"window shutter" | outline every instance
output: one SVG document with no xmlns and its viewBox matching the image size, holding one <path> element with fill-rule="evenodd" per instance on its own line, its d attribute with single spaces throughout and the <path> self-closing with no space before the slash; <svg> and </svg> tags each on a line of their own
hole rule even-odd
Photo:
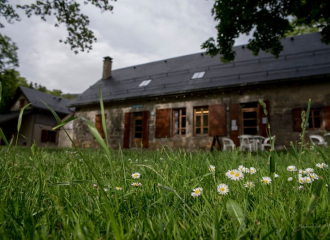
<svg viewBox="0 0 330 240">
<path fill-rule="evenodd" d="M 326 131 L 330 131 L 330 106 L 326 106 L 325 108 L 324 106 L 324 127 Z"/>
<path fill-rule="evenodd" d="M 302 130 L 301 126 L 302 122 L 301 116 L 302 108 L 296 108 L 292 110 L 293 122 L 293 131 L 297 132 L 301 132 Z"/>
<path fill-rule="evenodd" d="M 216 104 L 218 105 L 213 105 L 209 106 L 209 136 L 217 136 L 215 135 L 222 136 L 226 136 L 226 108 L 225 104 Z"/>
<path fill-rule="evenodd" d="M 131 113 L 129 112 L 130 113 L 125 113 L 124 124 L 124 137 L 123 148 L 129 148 L 130 134 L 131 117 Z"/>
<path fill-rule="evenodd" d="M 239 133 L 239 129 L 240 123 L 239 118 L 240 106 L 238 103 L 234 103 L 230 105 L 230 137 L 234 142 L 236 146 L 239 146 L 239 138 L 238 140 Z M 235 121 L 236 121 L 237 130 L 233 130 L 232 125 L 234 120 Z"/>
<path fill-rule="evenodd" d="M 267 131 L 268 125 L 269 122 L 270 124 L 270 104 L 268 100 L 265 100 L 264 102 L 266 105 L 267 114 L 267 120 L 268 120 L 266 124 L 264 124 L 262 120 L 266 117 L 265 113 L 264 115 L 264 110 L 262 106 L 263 105 L 258 104 L 259 122 L 259 135 L 266 137 L 268 137 Z"/>
<path fill-rule="evenodd" d="M 41 135 L 41 142 L 44 142 L 42 143 L 47 142 L 47 138 L 48 132 L 47 130 L 42 130 Z"/>
<path fill-rule="evenodd" d="M 105 134 L 103 130 L 102 121 L 102 115 L 100 114 L 98 115 L 96 115 L 95 122 L 95 126 L 102 138 L 105 138 Z M 106 114 L 105 117 L 106 119 Z"/>
<path fill-rule="evenodd" d="M 171 109 L 157 109 L 156 112 L 156 122 L 155 137 L 158 138 L 166 138 L 170 137 L 170 117 Z"/>
<path fill-rule="evenodd" d="M 143 114 L 143 133 L 142 140 L 143 146 L 144 148 L 148 148 L 149 134 L 149 111 L 144 111 Z"/>
</svg>

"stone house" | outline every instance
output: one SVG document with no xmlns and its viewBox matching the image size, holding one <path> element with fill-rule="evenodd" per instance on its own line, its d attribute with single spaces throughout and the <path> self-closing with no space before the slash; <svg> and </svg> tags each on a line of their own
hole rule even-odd
<svg viewBox="0 0 330 240">
<path fill-rule="evenodd" d="M 272 134 L 276 136 L 276 145 L 279 149 L 293 141 L 298 140 L 301 129 L 301 111 L 307 107 L 308 100 L 313 99 L 307 134 L 322 134 L 325 130 L 330 131 L 330 47 L 320 42 L 321 35 L 316 33 L 283 39 L 284 50 L 278 58 L 262 51 L 255 57 L 244 45 L 235 47 L 236 55 L 235 61 L 224 64 L 220 60 L 201 53 L 178 57 L 120 69 L 112 70 L 113 60 L 109 57 L 104 57 L 103 77 L 70 103 L 70 107 L 76 107 L 76 116 L 90 119 L 102 134 L 99 98 L 99 88 L 101 89 L 105 105 L 107 131 L 111 147 L 117 148 L 120 146 L 125 148 L 142 147 L 152 149 L 165 145 L 175 148 L 196 149 L 209 149 L 214 135 L 230 137 L 238 145 L 238 136 L 242 134 L 259 135 L 265 136 L 268 122 L 271 126 Z M 94 147 L 98 144 L 81 120 L 74 120 L 74 140 L 79 147 Z M 265 116 L 262 108 L 258 102 L 261 98 L 267 105 L 268 117 Z"/>
<path fill-rule="evenodd" d="M 66 141 L 68 140 L 59 141 L 60 130 L 55 131 L 51 129 L 58 124 L 52 113 L 48 109 L 40 100 L 44 101 L 46 103 L 57 113 L 60 118 L 64 118 L 71 113 L 74 108 L 69 109 L 68 107 L 70 100 L 60 97 L 52 95 L 22 86 L 19 86 L 12 98 L 5 108 L 2 114 L 0 114 L 0 127 L 3 131 L 8 141 L 13 138 L 16 138 L 17 134 L 17 124 L 21 108 L 31 103 L 24 111 L 18 144 L 20 146 L 31 146 L 35 142 L 37 146 L 66 147 L 71 147 L 71 144 Z M 0 138 L 0 145 L 5 145 L 4 141 Z M 73 132 L 72 127 L 68 130 Z"/>
</svg>

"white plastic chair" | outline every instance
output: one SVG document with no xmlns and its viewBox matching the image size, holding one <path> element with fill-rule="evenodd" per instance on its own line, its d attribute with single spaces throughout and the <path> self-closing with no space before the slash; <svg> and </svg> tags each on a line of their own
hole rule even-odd
<svg viewBox="0 0 330 240">
<path fill-rule="evenodd" d="M 318 135 L 310 135 L 309 138 L 312 145 L 324 146 L 327 147 L 327 143 L 322 136 Z"/>
<path fill-rule="evenodd" d="M 265 150 L 265 146 L 266 147 L 272 148 L 271 147 L 270 139 L 272 139 L 268 137 L 264 139 L 260 146 L 262 152 L 263 151 Z M 275 136 L 274 138 L 274 145 L 275 143 Z"/>
<path fill-rule="evenodd" d="M 240 143 L 240 150 L 243 151 L 245 149 L 249 149 L 247 150 L 252 151 L 252 142 L 251 144 L 249 138 L 251 138 L 251 136 L 249 135 L 241 135 L 240 137 L 239 135 Z"/>
<path fill-rule="evenodd" d="M 235 145 L 233 141 L 231 139 L 224 137 L 222 138 L 223 146 L 223 151 L 226 151 L 231 148 L 233 150 L 235 149 Z"/>
</svg>

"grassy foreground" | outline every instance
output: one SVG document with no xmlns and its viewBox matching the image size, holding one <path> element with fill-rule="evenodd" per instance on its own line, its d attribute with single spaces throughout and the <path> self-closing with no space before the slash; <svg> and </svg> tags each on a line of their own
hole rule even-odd
<svg viewBox="0 0 330 240">
<path fill-rule="evenodd" d="M 44 149 L 31 150 L 27 148 L 19 148 L 15 154 L 14 149 L 0 148 L 0 239 L 9 239 L 163 239 L 233 239 L 237 238 L 250 239 L 292 239 L 296 238 L 315 239 L 330 239 L 330 197 L 327 184 L 329 180 L 329 169 L 316 167 L 319 162 L 329 164 L 329 149 L 322 149 L 318 151 L 306 151 L 302 156 L 300 166 L 292 153 L 286 152 L 278 153 L 276 164 L 277 179 L 270 173 L 268 152 L 254 154 L 237 152 L 203 152 L 187 153 L 183 151 L 174 151 L 163 149 L 156 151 L 113 151 L 107 158 L 102 150 L 82 150 L 83 157 L 72 150 Z M 255 174 L 244 173 L 244 178 L 236 181 L 230 179 L 225 175 L 228 170 L 237 169 L 240 165 L 257 169 Z M 310 183 L 298 184 L 298 170 L 300 169 L 313 168 L 315 174 L 321 178 Z M 229 193 L 221 195 L 216 188 L 221 182 L 229 187 Z M 103 185 L 98 184 L 85 162 L 89 163 L 90 167 Z M 195 198 L 190 194 L 198 187 L 204 188 Z M 255 186 L 248 189 L 243 185 L 248 181 L 252 181 Z M 265 184 L 261 179 L 267 176 L 271 178 L 271 184 Z M 291 165 L 296 166 L 297 172 L 291 172 L 286 169 Z M 133 180 L 132 173 L 140 173 L 140 178 Z M 215 166 L 215 173 L 209 170 L 210 165 Z M 290 176 L 293 180 L 287 181 Z M 304 187 L 298 190 L 299 185 Z"/>
</svg>

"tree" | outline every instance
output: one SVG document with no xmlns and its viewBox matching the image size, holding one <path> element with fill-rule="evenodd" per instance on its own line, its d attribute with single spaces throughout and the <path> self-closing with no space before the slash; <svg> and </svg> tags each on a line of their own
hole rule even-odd
<svg viewBox="0 0 330 240">
<path fill-rule="evenodd" d="M 17 67 L 18 67 L 18 61 L 17 52 L 16 52 L 18 48 L 17 47 L 11 40 L 10 38 L 1 34 L 0 35 L 0 74 L 9 69 L 11 69 Z"/>
<path fill-rule="evenodd" d="M 236 38 L 241 34 L 248 34 L 252 32 L 253 37 L 249 41 L 247 48 L 251 50 L 257 56 L 260 50 L 271 53 L 277 57 L 283 49 L 280 40 L 286 36 L 289 32 L 293 32 L 294 28 L 307 26 L 317 28 L 321 33 L 322 37 L 321 41 L 327 44 L 330 44 L 330 1 L 322 0 L 258 0 L 254 1 L 248 0 L 216 0 L 212 10 L 212 14 L 215 20 L 219 22 L 216 28 L 218 32 L 217 39 L 211 38 L 201 45 L 209 55 L 214 56 L 220 54 L 221 61 L 226 62 L 235 60 L 235 53 L 232 49 Z M 294 18 L 296 19 L 294 25 L 289 22 Z"/>
<path fill-rule="evenodd" d="M 66 27 L 68 34 L 67 39 L 59 41 L 70 45 L 72 50 L 76 53 L 87 50 L 88 51 L 92 49 L 92 44 L 97 40 L 92 31 L 88 27 L 90 21 L 87 15 L 81 13 L 80 4 L 72 0 L 36 0 L 32 3 L 21 5 L 17 5 L 16 8 L 6 0 L 0 0 L 0 16 L 4 17 L 9 24 L 15 21 L 20 21 L 20 18 L 16 10 L 21 8 L 29 18 L 33 15 L 40 16 L 41 19 L 45 21 L 49 17 L 53 15 L 56 18 L 55 27 L 57 27 L 63 23 Z M 108 0 L 83 0 L 84 5 L 91 4 L 98 8 L 103 12 L 113 10 L 113 6 L 110 5 Z M 0 28 L 5 26 L 0 22 Z M 117 1 L 115 0 L 109 0 L 112 1 Z"/>
<path fill-rule="evenodd" d="M 18 71 L 11 69 L 10 70 L 6 70 L 0 73 L 0 81 L 2 85 L 2 100 L 0 103 L 0 113 L 7 104 L 10 100 L 19 85 L 26 86 L 28 86 L 26 79 L 21 77 Z"/>
</svg>

